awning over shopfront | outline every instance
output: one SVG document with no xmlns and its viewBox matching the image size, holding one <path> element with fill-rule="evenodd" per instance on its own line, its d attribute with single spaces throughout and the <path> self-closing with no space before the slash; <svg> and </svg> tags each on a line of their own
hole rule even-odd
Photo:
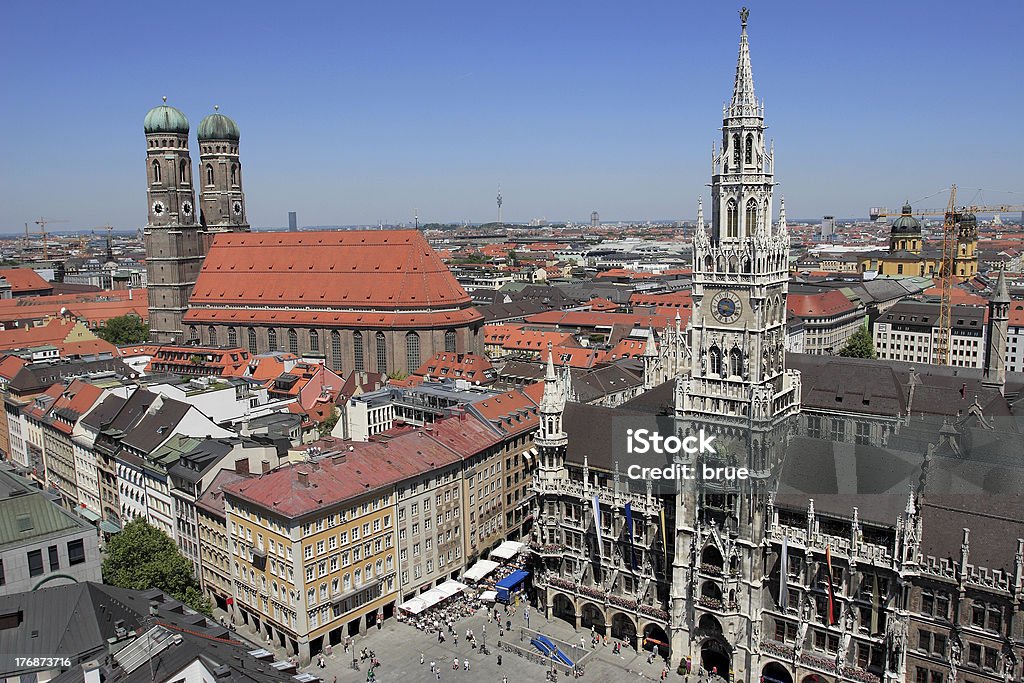
<svg viewBox="0 0 1024 683">
<path fill-rule="evenodd" d="M 500 565 L 499 563 L 491 560 L 480 560 L 463 574 L 463 580 L 476 582 L 484 578 Z"/>
<path fill-rule="evenodd" d="M 514 557 L 525 547 L 525 544 L 514 541 L 505 541 L 497 548 L 490 553 L 490 557 L 504 560 L 508 560 Z"/>
</svg>

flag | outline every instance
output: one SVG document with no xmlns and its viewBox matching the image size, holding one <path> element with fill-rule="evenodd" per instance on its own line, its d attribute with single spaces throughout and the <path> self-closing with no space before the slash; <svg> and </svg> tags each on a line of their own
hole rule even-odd
<svg viewBox="0 0 1024 683">
<path fill-rule="evenodd" d="M 630 566 L 631 570 L 636 570 L 637 566 L 635 548 L 633 538 L 633 520 L 631 507 L 631 503 L 626 503 L 625 510 L 627 534 L 630 550 Z"/>
<path fill-rule="evenodd" d="M 782 543 L 780 557 L 780 568 L 778 605 L 785 611 L 787 605 L 788 585 L 788 536 L 784 536 Z"/>
<path fill-rule="evenodd" d="M 879 630 L 879 618 L 881 606 L 881 597 L 879 593 L 879 584 L 876 572 L 872 578 L 872 608 L 870 630 L 871 635 L 877 634 Z"/>
<path fill-rule="evenodd" d="M 826 546 L 826 553 L 827 578 L 828 594 L 828 624 L 832 625 L 836 624 L 834 599 L 834 589 L 832 583 L 833 574 L 832 569 L 830 546 Z"/>
<path fill-rule="evenodd" d="M 664 506 L 662 506 L 659 512 L 662 538 L 664 562 L 664 570 L 667 575 L 668 569 L 668 556 L 667 533 L 665 525 Z"/>
<path fill-rule="evenodd" d="M 603 542 L 601 530 L 600 504 L 597 493 L 595 494 L 593 500 L 593 509 L 595 529 L 597 540 L 598 550 L 599 556 L 603 556 Z"/>
</svg>

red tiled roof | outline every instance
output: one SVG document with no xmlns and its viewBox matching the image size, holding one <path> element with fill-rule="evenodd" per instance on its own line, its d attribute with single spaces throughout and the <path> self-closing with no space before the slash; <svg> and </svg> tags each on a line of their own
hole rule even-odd
<svg viewBox="0 0 1024 683">
<path fill-rule="evenodd" d="M 1015 300 L 1011 303 L 1009 318 L 1009 325 L 1016 326 L 1024 326 L 1024 301 Z"/>
<path fill-rule="evenodd" d="M 474 402 L 473 407 L 480 415 L 505 432 L 514 434 L 523 431 L 529 431 L 538 425 L 539 418 L 536 413 L 537 405 L 528 394 L 520 390 L 507 392 L 481 401 Z"/>
<path fill-rule="evenodd" d="M 29 268 L 16 268 L 14 269 L 0 269 L 0 277 L 4 278 L 10 286 L 13 294 L 32 292 L 48 291 L 52 290 L 52 285 L 45 280 L 36 272 Z"/>
<path fill-rule="evenodd" d="M 486 356 L 468 353 L 439 352 L 422 364 L 412 375 L 421 377 L 430 376 L 436 378 L 459 378 L 477 382 L 486 382 L 494 379 L 492 364 Z"/>
<path fill-rule="evenodd" d="M 0 321 L 11 321 L 42 320 L 46 318 L 60 316 L 63 312 L 68 313 L 74 317 L 91 322 L 102 322 L 112 317 L 134 313 L 144 320 L 148 319 L 148 292 L 145 288 L 132 290 L 111 290 L 87 293 L 71 294 L 0 300 Z"/>
<path fill-rule="evenodd" d="M 58 348 L 62 356 L 89 355 L 100 353 L 116 353 L 116 346 L 100 339 L 75 320 L 67 318 L 53 318 L 46 325 L 0 331 L 0 350 L 20 349 L 51 345 Z"/>
<path fill-rule="evenodd" d="M 571 333 L 548 330 L 522 329 L 518 326 L 504 325 L 484 325 L 484 332 L 485 344 L 498 345 L 505 349 L 516 350 L 545 351 L 549 343 L 556 346 L 568 346 L 575 343 Z"/>
<path fill-rule="evenodd" d="M 5 355 L 0 360 L 0 377 L 9 380 L 13 379 L 16 374 L 27 364 L 27 361 L 18 356 L 10 355 Z"/>
<path fill-rule="evenodd" d="M 825 292 L 810 294 L 789 294 L 787 301 L 788 310 L 801 317 L 822 317 L 833 316 L 856 308 L 855 304 L 842 293 L 835 290 L 830 290 Z"/>
<path fill-rule="evenodd" d="M 600 361 L 602 355 L 596 349 L 589 347 L 585 348 L 581 348 L 561 346 L 554 346 L 552 349 L 553 359 L 557 365 L 567 365 L 574 368 L 588 369 L 593 367 L 596 363 Z M 545 361 L 547 357 L 546 351 L 542 356 Z"/>
<path fill-rule="evenodd" d="M 528 316 L 526 319 L 527 323 L 536 324 L 557 325 L 565 327 L 579 327 L 584 328 L 611 327 L 616 324 L 634 327 L 664 329 L 674 317 L 662 314 L 642 315 L 623 313 L 618 313 L 583 311 L 568 311 L 552 310 Z"/>
<path fill-rule="evenodd" d="M 215 236 L 190 299 L 189 322 L 272 322 L 282 325 L 294 323 L 336 325 L 413 327 L 474 322 L 482 319 L 468 296 L 418 231 L 410 230 L 281 233 L 225 233 Z M 275 310 L 229 310 L 233 306 L 262 306 L 273 305 Z M 310 307 L 335 309 L 330 311 L 289 310 Z"/>
</svg>

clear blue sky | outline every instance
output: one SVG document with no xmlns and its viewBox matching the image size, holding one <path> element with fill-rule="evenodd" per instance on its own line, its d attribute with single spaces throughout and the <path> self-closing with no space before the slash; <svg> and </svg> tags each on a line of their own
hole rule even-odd
<svg viewBox="0 0 1024 683">
<path fill-rule="evenodd" d="M 37 215 L 69 220 L 52 228 L 139 227 L 146 217 L 142 119 L 163 95 L 189 116 L 193 130 L 215 103 L 239 124 L 249 218 L 254 226 L 285 225 L 287 210 L 297 210 L 302 226 L 410 221 L 417 207 L 421 221 L 493 220 L 498 183 L 505 197 L 505 219 L 587 220 L 594 209 L 605 219 L 690 218 L 710 176 L 709 154 L 732 84 L 739 31 L 738 2 L 606 1 L 233 3 L 179 2 L 5 2 L 0 18 L 0 231 L 16 231 Z M 1024 137 L 1019 122 L 1024 106 L 1021 37 L 1024 27 L 1024 2 L 1017 0 L 899 2 L 749 2 L 751 51 L 756 85 L 777 150 L 777 178 L 791 217 L 866 215 L 868 206 L 924 197 L 956 181 L 967 198 L 978 188 L 1024 192 Z M 986 199 L 1024 202 L 1024 195 L 986 194 Z"/>
</svg>

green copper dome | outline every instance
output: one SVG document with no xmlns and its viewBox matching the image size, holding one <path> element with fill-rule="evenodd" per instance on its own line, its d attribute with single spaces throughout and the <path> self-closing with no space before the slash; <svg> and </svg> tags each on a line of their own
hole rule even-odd
<svg viewBox="0 0 1024 683">
<path fill-rule="evenodd" d="M 921 225 L 919 221 L 912 216 L 912 208 L 908 203 L 903 206 L 901 214 L 892 224 L 891 233 L 907 234 L 908 233 L 921 233 Z"/>
<path fill-rule="evenodd" d="M 206 140 L 231 140 L 235 141 L 239 140 L 240 135 L 238 127 L 232 119 L 218 112 L 204 117 L 199 124 L 197 131 L 199 141 Z"/>
<path fill-rule="evenodd" d="M 187 134 L 189 130 L 189 122 L 185 115 L 179 110 L 171 106 L 164 104 L 151 109 L 146 116 L 144 122 L 145 133 L 170 133 Z"/>
</svg>

